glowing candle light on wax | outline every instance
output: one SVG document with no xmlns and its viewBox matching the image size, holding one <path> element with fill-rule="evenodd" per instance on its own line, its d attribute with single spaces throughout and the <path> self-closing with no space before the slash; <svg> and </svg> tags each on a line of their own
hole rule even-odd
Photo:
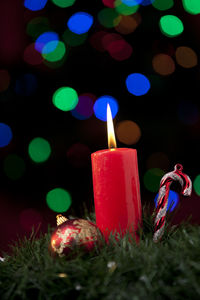
<svg viewBox="0 0 200 300">
<path fill-rule="evenodd" d="M 114 234 L 119 233 L 123 236 L 128 230 L 134 238 L 138 241 L 138 236 L 136 232 L 141 221 L 141 208 L 140 187 L 138 170 L 137 153 L 136 149 L 124 148 L 117 148 L 114 131 L 112 116 L 109 104 L 107 106 L 108 149 L 98 151 L 91 154 L 92 164 L 93 185 L 96 219 L 96 224 L 107 241 L 110 233 Z"/>
</svg>

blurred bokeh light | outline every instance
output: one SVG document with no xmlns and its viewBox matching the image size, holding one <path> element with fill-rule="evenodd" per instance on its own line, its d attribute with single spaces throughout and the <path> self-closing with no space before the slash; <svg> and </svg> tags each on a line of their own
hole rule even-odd
<svg viewBox="0 0 200 300">
<path fill-rule="evenodd" d="M 48 18 L 46 17 L 35 17 L 28 22 L 26 30 L 27 34 L 34 38 L 36 38 L 45 32 L 49 32 L 50 28 L 50 23 Z"/>
<path fill-rule="evenodd" d="M 143 6 L 153 5 L 151 4 L 156 0 L 143 0 L 141 3 L 142 7 Z"/>
<path fill-rule="evenodd" d="M 139 5 L 128 6 L 128 5 L 123 3 L 122 0 L 116 0 L 115 3 L 115 9 L 119 14 L 124 15 L 131 15 L 137 11 L 139 9 Z"/>
<path fill-rule="evenodd" d="M 115 25 L 116 32 L 117 31 L 120 33 L 125 35 L 133 33 L 140 24 L 142 20 L 141 17 L 142 16 L 138 13 L 135 13 L 135 14 L 128 16 L 121 16 L 121 18 L 119 23 L 116 27 Z"/>
<path fill-rule="evenodd" d="M 32 11 L 38 11 L 43 9 L 47 3 L 48 0 L 24 0 L 24 6 L 28 9 Z"/>
<path fill-rule="evenodd" d="M 64 43 L 60 41 L 51 41 L 47 43 L 46 43 L 42 50 L 42 55 L 44 59 L 50 62 L 56 62 L 61 61 L 64 57 L 66 53 L 66 48 Z"/>
<path fill-rule="evenodd" d="M 160 53 L 154 56 L 152 61 L 153 69 L 159 74 L 164 76 L 172 74 L 175 70 L 175 64 L 173 60 L 169 55 Z"/>
<path fill-rule="evenodd" d="M 128 77 L 126 79 L 126 85 L 128 92 L 136 96 L 141 96 L 145 94 L 149 91 L 150 87 L 150 83 L 148 79 L 145 75 L 139 73 L 135 73 L 128 75 Z"/>
<path fill-rule="evenodd" d="M 94 109 L 94 113 L 97 118 L 103 121 L 107 121 L 107 103 L 108 105 L 109 103 L 112 115 L 112 116 L 114 119 L 117 113 L 119 108 L 118 105 L 117 100 L 111 96 L 107 95 L 105 95 L 100 97 L 96 100 L 96 101 L 93 108 Z"/>
<path fill-rule="evenodd" d="M 47 193 L 46 197 L 46 201 L 49 208 L 54 211 L 60 213 L 66 212 L 69 208 L 70 207 L 72 202 L 71 200 L 71 196 L 69 192 L 62 188 L 54 188 Z"/>
<path fill-rule="evenodd" d="M 57 33 L 53 32 L 49 31 L 51 32 L 47 32 L 43 33 L 36 39 L 35 44 L 35 49 L 39 52 L 45 54 L 51 53 L 51 52 L 55 50 L 57 46 L 59 41 L 59 37 Z M 45 48 L 46 44 L 48 46 Z"/>
<path fill-rule="evenodd" d="M 128 59 L 131 57 L 133 50 L 132 46 L 124 40 L 122 39 L 117 40 L 111 41 L 107 47 L 107 50 L 112 58 L 118 61 L 123 61 Z"/>
<path fill-rule="evenodd" d="M 166 16 L 162 16 L 159 23 L 160 27 L 162 33 L 168 37 L 175 37 L 179 35 L 183 32 L 184 28 L 182 21 L 176 16 L 172 15 L 164 15 Z"/>
<path fill-rule="evenodd" d="M 4 123 L 0 123 L 0 147 L 4 147 L 8 145 L 11 141 L 13 137 L 12 131 L 9 125 L 8 125 Z"/>
<path fill-rule="evenodd" d="M 134 6 L 142 3 L 144 1 L 142 0 L 122 0 L 122 4 L 123 3 L 128 6 Z"/>
<path fill-rule="evenodd" d="M 102 0 L 103 4 L 108 7 L 113 8 L 114 8 L 114 6 L 115 0 Z"/>
<path fill-rule="evenodd" d="M 35 48 L 35 43 L 33 43 L 29 45 L 25 48 L 23 56 L 24 60 L 27 64 L 35 66 L 38 65 L 42 64 L 43 60 L 43 58 L 40 52 L 38 52 Z"/>
<path fill-rule="evenodd" d="M 74 33 L 68 29 L 66 29 L 63 34 L 63 39 L 66 44 L 73 47 L 82 45 L 86 40 L 88 36 L 88 34 L 87 33 L 79 34 Z"/>
<path fill-rule="evenodd" d="M 197 175 L 194 180 L 193 185 L 195 192 L 199 197 L 200 195 L 200 175 Z"/>
<path fill-rule="evenodd" d="M 183 6 L 186 11 L 187 12 L 191 14 L 196 15 L 200 13 L 200 1 L 198 0 L 182 0 Z"/>
<path fill-rule="evenodd" d="M 85 94 L 79 95 L 78 99 L 78 103 L 74 110 L 71 111 L 71 114 L 76 118 L 80 120 L 84 120 L 90 118 L 93 114 L 93 109 L 94 101 L 96 98 L 96 96 L 92 94 L 87 93 Z"/>
<path fill-rule="evenodd" d="M 130 120 L 126 120 L 118 123 L 116 129 L 116 134 L 119 141 L 127 145 L 129 145 L 136 144 L 139 140 L 141 136 L 141 131 L 139 126 L 134 122 Z"/>
<path fill-rule="evenodd" d="M 46 139 L 40 137 L 36 137 L 29 143 L 28 148 L 28 153 L 31 159 L 36 163 L 42 163 L 48 160 L 51 154 L 51 147 L 49 143 Z"/>
<path fill-rule="evenodd" d="M 74 4 L 76 0 L 51 0 L 53 3 L 59 7 L 64 8 L 72 6 Z"/>
<path fill-rule="evenodd" d="M 144 175 L 144 184 L 145 188 L 151 192 L 158 192 L 160 184 L 160 181 L 163 176 L 164 176 L 165 172 L 162 170 L 158 168 L 153 168 L 148 170 L 147 170 L 145 174 Z"/>
<path fill-rule="evenodd" d="M 177 63 L 181 66 L 185 68 L 191 68 L 196 66 L 198 62 L 198 59 L 197 55 L 194 50 L 193 50 L 189 47 L 183 46 L 179 46 L 176 50 L 175 54 Z"/>
<path fill-rule="evenodd" d="M 76 13 L 72 15 L 69 19 L 67 23 L 67 25 L 70 30 L 71 31 L 76 34 L 83 34 L 89 31 L 89 30 L 93 24 L 93 16 L 85 12 L 76 12 Z"/>
<path fill-rule="evenodd" d="M 4 171 L 5 173 L 10 179 L 15 180 L 16 180 L 22 177 L 24 173 L 26 168 L 24 160 L 19 156 L 15 154 L 11 154 L 7 155 L 3 162 Z"/>
<path fill-rule="evenodd" d="M 72 110 L 77 106 L 78 102 L 78 95 L 76 91 L 73 88 L 69 87 L 61 87 L 54 92 L 52 100 L 54 105 L 59 109 L 63 111 L 68 111 Z"/>
<path fill-rule="evenodd" d="M 106 50 L 104 45 L 103 42 L 104 37 L 108 34 L 106 31 L 100 30 L 102 31 L 98 31 L 91 35 L 89 41 L 92 47 L 98 51 L 101 52 L 105 52 Z"/>
<path fill-rule="evenodd" d="M 98 15 L 98 19 L 101 25 L 102 25 L 107 28 L 112 28 L 118 25 L 121 19 L 121 16 L 113 9 L 109 8 L 105 8 L 100 11 L 99 11 Z"/>
<path fill-rule="evenodd" d="M 179 202 L 179 197 L 178 193 L 175 192 L 170 190 L 169 193 L 168 199 L 167 210 L 168 211 L 172 212 L 175 209 Z M 158 192 L 156 196 L 154 199 L 155 206 L 157 207 L 157 201 L 159 194 Z"/>
<path fill-rule="evenodd" d="M 174 0 L 154 0 L 152 4 L 153 6 L 154 7 L 159 10 L 162 11 L 168 10 L 168 9 L 172 8 L 174 4 Z"/>
</svg>

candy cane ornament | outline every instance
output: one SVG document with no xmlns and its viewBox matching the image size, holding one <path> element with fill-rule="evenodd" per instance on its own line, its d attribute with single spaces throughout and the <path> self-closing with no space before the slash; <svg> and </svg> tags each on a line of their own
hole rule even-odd
<svg viewBox="0 0 200 300">
<path fill-rule="evenodd" d="M 168 201 L 169 192 L 171 184 L 173 181 L 177 181 L 180 183 L 181 187 L 181 194 L 185 196 L 190 196 L 192 191 L 192 184 L 191 180 L 188 175 L 187 175 L 182 172 L 183 168 L 184 167 L 180 164 L 176 164 L 174 168 L 174 171 L 168 173 L 163 176 L 160 182 L 160 187 L 157 202 L 156 214 L 154 224 L 154 231 L 153 240 L 154 242 L 158 242 L 161 238 L 164 232 L 164 229 L 166 220 L 166 216 Z"/>
</svg>

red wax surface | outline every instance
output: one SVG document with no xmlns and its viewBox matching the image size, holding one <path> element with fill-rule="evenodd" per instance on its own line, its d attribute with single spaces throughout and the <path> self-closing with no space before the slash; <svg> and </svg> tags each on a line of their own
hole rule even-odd
<svg viewBox="0 0 200 300">
<path fill-rule="evenodd" d="M 138 229 L 138 225 L 141 224 L 141 206 L 140 189 L 137 158 L 137 153 L 136 149 L 122 148 L 102 150 L 92 153 L 92 163 L 93 185 L 96 219 L 96 223 L 98 227 L 107 239 L 111 232 L 113 233 L 118 232 L 123 235 L 126 231 L 134 232 Z M 134 235 L 138 241 L 138 234 L 134 234 Z"/>
</svg>

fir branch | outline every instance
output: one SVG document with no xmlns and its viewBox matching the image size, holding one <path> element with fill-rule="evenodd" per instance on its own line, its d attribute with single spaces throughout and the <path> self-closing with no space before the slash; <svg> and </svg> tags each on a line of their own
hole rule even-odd
<svg viewBox="0 0 200 300">
<path fill-rule="evenodd" d="M 199 299 L 200 293 L 200 227 L 191 225 L 186 222 L 175 228 L 171 228 L 169 222 L 167 225 L 167 230 L 161 242 L 156 244 L 152 241 L 153 233 L 153 216 L 150 215 L 146 207 L 143 212 L 143 231 L 140 231 L 141 236 L 140 243 L 130 242 L 130 237 L 128 234 L 123 238 L 118 241 L 111 235 L 109 245 L 102 240 L 101 246 L 96 245 L 93 251 L 86 253 L 78 249 L 76 255 L 67 258 L 54 257 L 49 253 L 50 231 L 46 234 L 37 239 L 32 235 L 29 239 L 25 238 L 13 246 L 13 252 L 11 256 L 5 256 L 5 261 L 0 264 L 0 299 L 4 300 L 21 299 L 76 299 L 80 300 L 95 299 L 111 300 L 116 299 L 123 300 L 149 299 L 147 300 L 178 299 Z"/>
</svg>

